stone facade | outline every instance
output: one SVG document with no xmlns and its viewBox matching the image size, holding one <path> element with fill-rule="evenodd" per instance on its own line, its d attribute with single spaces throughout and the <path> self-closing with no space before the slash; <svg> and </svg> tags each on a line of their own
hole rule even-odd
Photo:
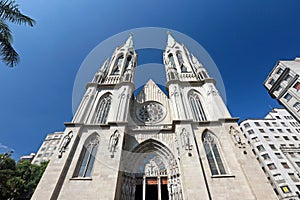
<svg viewBox="0 0 300 200">
<path fill-rule="evenodd" d="M 278 100 L 278 102 L 284 106 L 299 122 L 300 120 L 300 76 L 300 58 L 295 58 L 295 60 L 289 61 L 278 61 L 278 62 L 268 76 L 264 83 L 264 85 L 268 91 L 271 96 L 272 97 Z"/>
<path fill-rule="evenodd" d="M 132 95 L 135 90 L 133 82 L 137 61 L 137 54 L 134 49 L 132 34 L 122 46 L 117 47 L 111 58 L 107 60 L 96 74 L 92 82 L 87 84 L 87 90 L 72 121 L 65 124 L 66 128 L 59 148 L 50 162 L 34 194 L 32 199 L 105 199 L 109 200 L 160 199 L 174 199 L 178 200 L 187 199 L 212 199 L 221 200 L 228 199 L 232 200 L 237 199 L 277 199 L 275 194 L 269 182 L 265 176 L 250 148 L 239 129 L 236 118 L 232 118 L 215 86 L 215 80 L 209 76 L 202 64 L 188 50 L 183 44 L 179 44 L 169 33 L 167 43 L 163 56 L 167 79 L 166 91 L 161 90 L 151 79 L 136 96 Z"/>
</svg>

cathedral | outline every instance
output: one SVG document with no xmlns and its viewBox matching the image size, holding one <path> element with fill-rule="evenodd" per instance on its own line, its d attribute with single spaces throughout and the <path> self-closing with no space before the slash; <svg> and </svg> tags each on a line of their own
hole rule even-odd
<svg viewBox="0 0 300 200">
<path fill-rule="evenodd" d="M 62 139 L 32 197 L 33 200 L 59 199 L 64 200 L 86 199 L 91 200 L 213 200 L 235 199 L 252 200 L 256 199 L 267 200 L 277 199 L 274 191 L 241 132 L 237 123 L 238 119 L 231 116 L 215 85 L 215 81 L 207 72 L 205 68 L 197 58 L 182 44 L 176 41 L 169 32 L 166 38 L 166 47 L 162 55 L 167 80 L 165 89 L 160 87 L 150 79 L 135 95 L 134 79 L 138 59 L 138 55 L 134 48 L 134 44 L 132 35 L 120 46 L 116 48 L 111 58 L 107 59 L 95 74 L 93 80 L 86 85 L 86 91 L 77 110 L 71 122 L 67 122 Z"/>
</svg>

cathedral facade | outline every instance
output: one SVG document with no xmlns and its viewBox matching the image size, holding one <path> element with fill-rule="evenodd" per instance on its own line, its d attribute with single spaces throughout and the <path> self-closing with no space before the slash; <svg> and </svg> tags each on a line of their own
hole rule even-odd
<svg viewBox="0 0 300 200">
<path fill-rule="evenodd" d="M 215 85 L 215 80 L 211 78 L 202 64 L 188 50 L 184 45 L 179 43 L 168 33 L 166 49 L 163 53 L 163 59 L 167 79 L 166 90 L 162 90 L 150 79 L 135 96 L 134 76 L 137 65 L 137 53 L 134 49 L 133 36 L 131 35 L 124 44 L 116 48 L 110 59 L 106 60 L 91 82 L 87 84 L 85 94 L 71 123 L 65 123 L 66 127 L 64 134 L 58 149 L 51 160 L 32 198 L 36 200 L 46 199 L 133 200 L 169 200 L 254 199 L 277 199 L 275 194 L 239 128 L 236 118 L 231 117 Z"/>
</svg>

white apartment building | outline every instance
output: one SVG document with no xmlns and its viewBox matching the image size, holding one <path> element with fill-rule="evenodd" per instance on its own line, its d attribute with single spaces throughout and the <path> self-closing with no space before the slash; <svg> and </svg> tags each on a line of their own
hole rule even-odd
<svg viewBox="0 0 300 200">
<path fill-rule="evenodd" d="M 40 164 L 41 162 L 50 160 L 55 150 L 59 148 L 59 144 L 63 134 L 63 132 L 56 132 L 48 134 L 47 135 L 41 146 L 38 151 L 36 155 L 32 161 L 33 164 Z"/>
<path fill-rule="evenodd" d="M 270 73 L 264 83 L 264 85 L 268 91 L 272 98 L 276 98 L 279 102 L 281 104 L 299 121 L 300 121 L 300 80 L 299 76 L 300 72 L 300 59 L 299 57 L 294 60 L 290 61 L 278 61 L 274 68 Z"/>
<path fill-rule="evenodd" d="M 300 125 L 290 113 L 285 109 L 275 108 L 266 115 L 264 119 L 248 119 L 241 122 L 240 127 L 252 148 L 253 152 L 257 157 L 257 159 L 272 185 L 274 190 L 280 199 L 299 199 L 300 195 L 300 181 L 299 177 L 300 173 Z"/>
<path fill-rule="evenodd" d="M 19 160 L 26 160 L 30 162 L 33 160 L 36 154 L 34 153 L 30 153 L 29 155 L 25 155 L 21 156 Z"/>
</svg>

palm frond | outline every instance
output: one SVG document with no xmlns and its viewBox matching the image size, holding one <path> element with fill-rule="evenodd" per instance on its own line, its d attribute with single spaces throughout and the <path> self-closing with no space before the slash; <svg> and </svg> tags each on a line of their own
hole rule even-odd
<svg viewBox="0 0 300 200">
<path fill-rule="evenodd" d="M 18 8 L 19 6 L 20 5 L 16 4 L 14 0 L 0 0 L 0 19 L 5 20 L 7 20 L 13 23 L 20 24 L 22 24 L 32 26 L 35 24 L 35 20 L 21 13 Z"/>
<path fill-rule="evenodd" d="M 11 44 L 12 38 L 12 36 L 9 27 L 2 21 L 4 20 L 0 20 L 0 54 L 4 63 L 10 67 L 14 67 L 19 61 L 20 59 L 18 54 L 12 46 Z"/>
<path fill-rule="evenodd" d="M 11 43 L 12 43 L 13 37 L 10 30 L 9 26 L 2 20 L 0 18 L 0 29 L 1 37 L 2 37 L 6 40 L 7 40 Z"/>
</svg>

